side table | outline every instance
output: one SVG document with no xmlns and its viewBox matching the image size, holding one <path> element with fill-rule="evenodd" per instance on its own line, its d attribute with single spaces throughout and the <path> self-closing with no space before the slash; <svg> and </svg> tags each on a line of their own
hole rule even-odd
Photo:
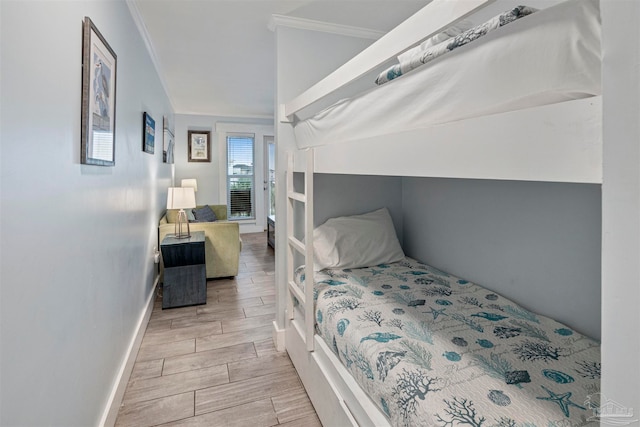
<svg viewBox="0 0 640 427">
<path fill-rule="evenodd" d="M 275 215 L 269 215 L 267 218 L 267 241 L 268 245 L 275 249 Z"/>
<path fill-rule="evenodd" d="M 164 264 L 164 276 L 162 309 L 202 304 L 206 304 L 206 279 L 205 252 L 205 235 L 203 231 L 191 232 L 191 237 L 178 239 L 172 234 L 166 235 L 160 245 Z"/>
</svg>

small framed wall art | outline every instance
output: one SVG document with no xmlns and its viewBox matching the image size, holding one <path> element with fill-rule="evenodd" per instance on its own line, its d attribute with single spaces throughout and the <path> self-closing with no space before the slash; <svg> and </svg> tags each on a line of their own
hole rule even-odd
<svg viewBox="0 0 640 427">
<path fill-rule="evenodd" d="M 188 131 L 188 162 L 211 162 L 210 145 L 210 131 Z"/>
<path fill-rule="evenodd" d="M 117 56 L 89 17 L 85 17 L 83 23 L 82 60 L 82 95 L 81 118 L 81 163 L 86 164 L 104 166 L 115 166 L 116 73 L 117 65 Z"/>
<path fill-rule="evenodd" d="M 143 115 L 143 144 L 142 148 L 144 152 L 154 154 L 155 140 L 155 121 L 148 113 L 144 112 Z"/>
<path fill-rule="evenodd" d="M 167 117 L 163 117 L 163 163 L 174 164 L 174 136 L 173 132 L 169 129 L 169 125 Z"/>
</svg>

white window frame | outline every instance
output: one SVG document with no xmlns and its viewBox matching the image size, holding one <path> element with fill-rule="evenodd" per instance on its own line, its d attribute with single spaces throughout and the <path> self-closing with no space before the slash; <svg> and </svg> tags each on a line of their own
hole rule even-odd
<svg viewBox="0 0 640 427">
<path fill-rule="evenodd" d="M 258 215 L 259 208 L 256 206 L 257 192 L 262 187 L 257 187 L 256 170 L 256 163 L 255 159 L 256 155 L 256 135 L 252 133 L 238 133 L 228 132 L 225 136 L 225 142 L 227 145 L 227 151 L 229 146 L 229 138 L 248 139 L 252 140 L 252 156 L 251 161 L 252 173 L 249 175 L 239 175 L 229 174 L 229 158 L 226 159 L 226 170 L 227 192 L 231 191 L 231 180 L 235 178 L 246 178 L 250 176 L 252 181 L 250 201 L 252 208 L 252 216 L 244 217 L 232 217 L 231 212 L 231 203 L 228 199 L 227 207 L 228 219 L 236 221 L 255 220 Z"/>
<path fill-rule="evenodd" d="M 255 136 L 254 145 L 254 190 L 258 190 L 263 188 L 262 181 L 262 177 L 264 173 L 264 164 L 265 160 L 264 155 L 264 136 L 274 136 L 274 126 L 268 125 L 245 123 L 234 123 L 218 122 L 215 129 L 218 140 L 219 187 L 219 199 L 221 204 L 228 204 L 227 179 L 227 134 L 252 134 Z M 267 214 L 264 210 L 265 203 L 264 198 L 264 191 L 254 191 L 254 198 L 255 219 L 240 220 L 236 220 L 240 225 L 240 233 L 246 233 L 263 232 L 266 228 L 266 220 Z"/>
</svg>

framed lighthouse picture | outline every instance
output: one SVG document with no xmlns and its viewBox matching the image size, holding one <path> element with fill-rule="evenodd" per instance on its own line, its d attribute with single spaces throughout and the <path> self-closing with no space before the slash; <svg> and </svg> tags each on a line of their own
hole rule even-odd
<svg viewBox="0 0 640 427">
<path fill-rule="evenodd" d="M 104 166 L 115 166 L 116 74 L 117 64 L 117 56 L 89 17 L 85 17 L 83 23 L 82 82 L 81 135 L 81 163 L 86 164 Z"/>
</svg>

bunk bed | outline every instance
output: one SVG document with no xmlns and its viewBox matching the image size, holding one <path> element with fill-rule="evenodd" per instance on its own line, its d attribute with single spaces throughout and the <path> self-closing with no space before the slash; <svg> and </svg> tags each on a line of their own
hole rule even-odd
<svg viewBox="0 0 640 427">
<path fill-rule="evenodd" d="M 409 258 L 352 267 L 318 262 L 318 230 L 313 227 L 313 173 L 337 173 L 602 184 L 602 152 L 599 13 L 597 0 L 571 0 L 527 15 L 406 73 L 396 67 L 382 71 L 391 58 L 408 48 L 439 34 L 492 2 L 484 0 L 457 2 L 436 0 L 311 88 L 280 108 L 280 121 L 293 124 L 297 148 L 290 154 L 287 170 L 287 297 L 285 344 L 320 417 L 325 425 L 483 425 L 520 425 L 531 420 L 587 426 L 597 402 L 587 403 L 584 397 L 596 394 L 599 386 L 599 345 L 569 328 L 528 311 L 497 294 Z M 314 104 L 373 69 L 396 79 L 308 116 Z M 297 203 L 304 206 L 304 230 L 296 230 Z M 358 307 L 340 310 L 338 300 L 355 298 Z M 370 381 L 376 378 L 396 384 L 381 396 L 382 387 Z M 294 187 L 294 172 L 304 173 L 304 190 Z M 517 369 L 525 361 L 534 361 L 535 369 Z M 363 295 L 374 296 L 373 306 L 364 306 Z M 415 394 L 401 390 L 400 384 L 415 388 Z M 462 40 L 478 28 L 459 32 Z M 385 101 L 385 108 L 367 108 Z M 410 323 L 413 333 L 399 328 Z M 490 89 L 493 98 L 480 96 Z M 392 100 L 397 88 L 403 94 Z M 365 150 L 376 155 L 361 156 Z"/>
</svg>

